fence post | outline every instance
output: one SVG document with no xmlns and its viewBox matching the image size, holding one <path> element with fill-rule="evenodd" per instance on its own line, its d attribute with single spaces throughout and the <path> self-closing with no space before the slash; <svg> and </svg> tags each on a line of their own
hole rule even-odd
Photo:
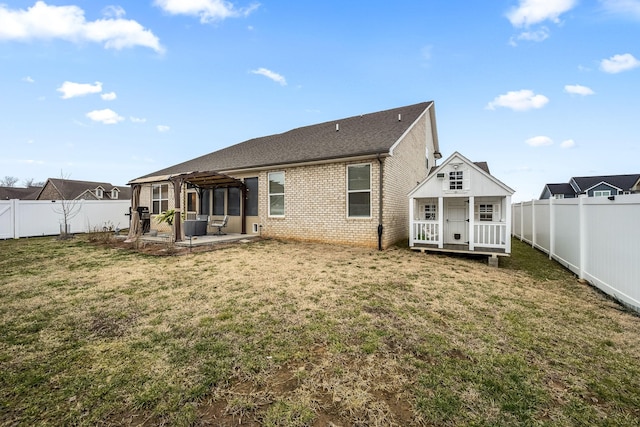
<svg viewBox="0 0 640 427">
<path fill-rule="evenodd" d="M 553 254 L 555 251 L 555 215 L 554 217 L 555 206 L 553 200 L 553 195 L 549 199 L 549 259 L 553 259 Z"/>
<path fill-rule="evenodd" d="M 19 232 L 19 220 L 20 216 L 18 210 L 20 205 L 18 199 L 11 199 L 11 213 L 10 217 L 11 227 L 14 239 L 20 239 Z"/>
<path fill-rule="evenodd" d="M 520 238 L 521 242 L 523 241 L 524 229 L 524 213 L 523 215 L 524 207 L 524 203 L 522 200 L 520 203 L 520 213 L 519 211 L 520 217 Z"/>
<path fill-rule="evenodd" d="M 587 197 L 581 197 L 579 196 L 578 200 L 579 216 L 578 214 L 579 228 L 579 234 L 578 238 L 579 250 L 579 279 L 584 279 L 584 273 L 586 269 L 587 240 L 586 235 L 585 212 L 584 201 Z"/>
<path fill-rule="evenodd" d="M 531 244 L 535 249 L 536 241 L 536 225 L 535 204 L 535 200 L 531 200 L 531 216 L 532 220 L 531 229 L 532 231 Z"/>
</svg>

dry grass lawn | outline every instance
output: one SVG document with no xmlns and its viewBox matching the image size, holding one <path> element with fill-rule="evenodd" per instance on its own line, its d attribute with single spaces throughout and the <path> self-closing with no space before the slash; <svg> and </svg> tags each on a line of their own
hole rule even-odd
<svg viewBox="0 0 640 427">
<path fill-rule="evenodd" d="M 177 256 L 152 256 L 117 247 L 92 244 L 82 237 L 65 242 L 44 238 L 0 242 L 0 425 L 166 425 L 269 426 L 640 425 L 640 318 L 583 283 L 539 253 L 515 240 L 513 257 L 496 270 L 478 260 L 416 253 L 400 247 L 381 252 L 359 248 L 266 240 Z"/>
</svg>

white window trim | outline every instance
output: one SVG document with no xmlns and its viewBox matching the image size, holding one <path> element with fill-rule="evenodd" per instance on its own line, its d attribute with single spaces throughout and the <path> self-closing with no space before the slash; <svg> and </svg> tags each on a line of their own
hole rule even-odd
<svg viewBox="0 0 640 427">
<path fill-rule="evenodd" d="M 437 215 L 438 211 L 437 206 L 437 204 L 433 203 L 425 203 L 422 207 L 423 220 L 432 221 L 436 221 L 438 220 Z M 433 217 L 431 218 L 427 218 L 428 214 Z M 429 208 L 431 209 L 426 209 Z"/>
<path fill-rule="evenodd" d="M 102 199 L 104 196 L 104 190 L 102 188 L 98 187 L 99 188 L 96 188 L 95 194 L 98 199 Z"/>
<path fill-rule="evenodd" d="M 267 182 L 268 204 L 268 217 L 275 218 L 284 218 L 286 213 L 285 206 L 284 204 L 286 200 L 286 175 L 285 171 L 275 171 L 267 173 Z M 280 174 L 280 172 L 283 176 L 283 180 L 284 192 L 282 193 L 271 193 L 270 184 L 271 178 L 269 177 L 273 174 Z M 283 195 L 283 209 L 284 213 L 280 215 L 271 213 L 271 196 L 275 196 L 278 195 Z"/>
<path fill-rule="evenodd" d="M 119 190 L 114 188 L 114 189 L 111 190 L 111 199 L 118 199 L 119 197 Z"/>
<path fill-rule="evenodd" d="M 372 180 L 373 168 L 372 163 L 363 163 L 351 164 L 347 165 L 345 178 L 346 190 L 346 217 L 349 219 L 359 220 L 360 219 L 366 220 L 372 218 Z M 362 166 L 365 165 L 369 165 L 369 190 L 349 190 L 349 168 L 352 167 Z M 349 216 L 349 194 L 354 193 L 363 193 L 368 191 L 369 195 L 369 216 Z"/>
<path fill-rule="evenodd" d="M 611 190 L 594 190 L 593 193 L 593 197 L 606 197 L 611 196 Z"/>
</svg>

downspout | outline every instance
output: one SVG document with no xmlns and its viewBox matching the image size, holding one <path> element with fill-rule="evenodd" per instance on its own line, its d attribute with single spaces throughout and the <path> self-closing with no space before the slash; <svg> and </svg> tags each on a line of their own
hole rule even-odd
<svg viewBox="0 0 640 427">
<path fill-rule="evenodd" d="M 378 214 L 379 222 L 377 230 L 378 236 L 378 250 L 382 250 L 383 221 L 383 165 L 382 160 L 378 152 L 377 158 L 379 165 L 379 199 Z"/>
</svg>

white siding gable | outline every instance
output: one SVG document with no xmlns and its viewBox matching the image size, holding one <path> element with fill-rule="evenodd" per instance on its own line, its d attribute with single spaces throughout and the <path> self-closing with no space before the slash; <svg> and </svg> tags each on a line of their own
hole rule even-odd
<svg viewBox="0 0 640 427">
<path fill-rule="evenodd" d="M 481 169 L 472 162 L 460 154 L 456 152 L 447 159 L 408 195 L 413 198 L 436 197 L 503 196 L 513 195 L 514 191 L 503 183 Z M 457 184 L 455 189 L 451 189 L 450 173 L 454 173 L 462 171 L 462 189 Z"/>
</svg>

